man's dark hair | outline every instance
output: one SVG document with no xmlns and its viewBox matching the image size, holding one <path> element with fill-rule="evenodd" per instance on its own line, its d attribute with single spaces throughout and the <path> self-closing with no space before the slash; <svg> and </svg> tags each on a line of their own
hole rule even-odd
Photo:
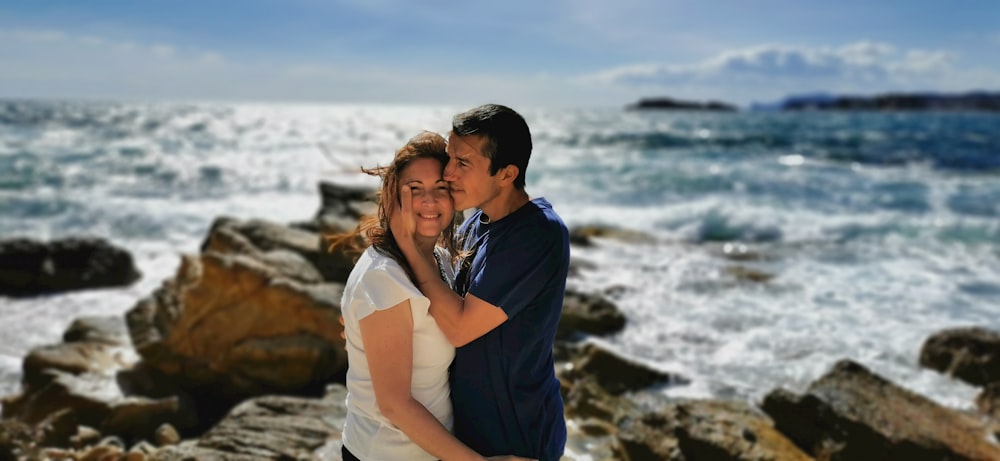
<svg viewBox="0 0 1000 461">
<path fill-rule="evenodd" d="M 502 168 L 512 164 L 518 168 L 519 172 L 513 183 L 516 189 L 523 190 L 525 186 L 525 176 L 532 149 L 532 144 L 530 130 L 523 117 L 511 108 L 495 104 L 487 104 L 466 111 L 455 116 L 452 122 L 452 134 L 460 136 L 484 136 L 487 141 L 483 154 L 490 159 L 490 174 L 494 175 Z"/>
</svg>

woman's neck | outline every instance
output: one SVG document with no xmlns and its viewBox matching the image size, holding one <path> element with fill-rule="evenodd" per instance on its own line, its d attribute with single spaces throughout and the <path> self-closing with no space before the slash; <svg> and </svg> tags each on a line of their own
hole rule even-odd
<svg viewBox="0 0 1000 461">
<path fill-rule="evenodd" d="M 417 248 L 420 252 L 422 254 L 428 255 L 433 254 L 434 249 L 437 239 L 435 238 L 430 238 L 418 237 L 415 242 Z"/>
</svg>

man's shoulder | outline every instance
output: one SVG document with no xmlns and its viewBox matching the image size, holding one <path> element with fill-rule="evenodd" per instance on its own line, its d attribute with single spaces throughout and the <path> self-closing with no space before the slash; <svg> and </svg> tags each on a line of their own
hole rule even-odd
<svg viewBox="0 0 1000 461">
<path fill-rule="evenodd" d="M 536 198 L 529 202 L 534 211 L 530 213 L 526 213 L 520 223 L 529 228 L 542 229 L 549 232 L 559 232 L 568 234 L 567 227 L 562 219 L 547 200 L 543 198 Z"/>
</svg>

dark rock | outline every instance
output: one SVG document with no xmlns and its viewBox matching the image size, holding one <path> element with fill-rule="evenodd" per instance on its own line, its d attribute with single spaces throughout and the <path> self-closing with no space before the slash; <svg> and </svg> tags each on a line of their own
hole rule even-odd
<svg viewBox="0 0 1000 461">
<path fill-rule="evenodd" d="M 602 238 L 615 239 L 623 242 L 636 244 L 641 243 L 648 243 L 655 242 L 655 239 L 650 235 L 637 231 L 606 226 L 591 225 L 589 226 L 576 226 L 569 230 L 570 243 L 574 245 L 586 247 L 594 246 L 593 238 Z"/>
<path fill-rule="evenodd" d="M 598 386 L 610 394 L 615 396 L 661 384 L 679 384 L 688 383 L 687 379 L 670 373 L 657 370 L 594 344 L 588 344 L 583 347 L 581 356 L 574 359 L 572 368 L 565 374 L 566 379 L 574 380 L 586 377 L 594 379 Z"/>
<path fill-rule="evenodd" d="M 321 198 L 320 207 L 312 221 L 304 223 L 295 224 L 292 226 L 323 234 L 336 234 L 350 231 L 354 229 L 362 216 L 375 213 L 376 207 L 375 201 L 377 189 L 359 186 L 349 186 L 322 181 L 318 185 Z"/>
<path fill-rule="evenodd" d="M 818 459 L 866 461 L 892 459 L 919 461 L 928 460 L 1000 460 L 1000 447 L 988 442 L 986 428 L 980 421 L 942 406 L 928 399 L 899 387 L 852 361 L 845 360 L 836 364 L 831 371 L 810 385 L 806 393 L 800 396 L 778 389 L 765 396 L 762 408 L 775 422 L 776 428 Z"/>
<path fill-rule="evenodd" d="M 920 365 L 953 376 L 974 385 L 980 386 L 1000 381 L 1000 334 L 980 328 L 956 328 L 938 332 L 927 339 L 921 349 Z"/>
<path fill-rule="evenodd" d="M 134 265 L 132 257 L 127 251 L 113 246 L 103 239 L 89 238 L 70 238 L 45 243 L 29 239 L 17 239 L 0 241 L 0 295 L 23 297 L 57 293 L 85 289 L 128 286 L 140 278 L 140 274 Z"/>
<path fill-rule="evenodd" d="M 557 339 L 565 339 L 577 333 L 582 333 L 596 335 L 604 335 L 616 333 L 622 331 L 625 325 L 625 317 L 614 303 L 599 295 L 582 293 L 567 290 L 564 301 L 562 314 L 557 329 Z"/>
<path fill-rule="evenodd" d="M 991 418 L 1000 426 L 1000 382 L 993 382 L 985 386 L 976 399 L 977 408 L 982 412 Z"/>
</svg>

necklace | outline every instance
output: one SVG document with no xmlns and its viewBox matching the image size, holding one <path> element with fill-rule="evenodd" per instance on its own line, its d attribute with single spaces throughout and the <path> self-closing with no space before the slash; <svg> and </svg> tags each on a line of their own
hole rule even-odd
<svg viewBox="0 0 1000 461">
<path fill-rule="evenodd" d="M 450 283 L 445 272 L 439 255 L 437 251 L 433 251 L 433 255 L 436 262 L 439 270 L 439 274 L 441 278 L 446 284 L 450 286 Z"/>
</svg>

